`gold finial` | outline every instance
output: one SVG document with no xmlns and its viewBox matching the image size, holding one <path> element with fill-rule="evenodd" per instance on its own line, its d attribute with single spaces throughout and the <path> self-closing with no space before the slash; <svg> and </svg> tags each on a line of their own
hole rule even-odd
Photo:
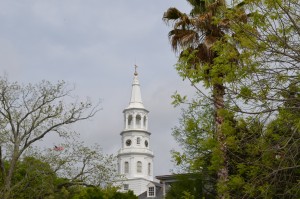
<svg viewBox="0 0 300 199">
<path fill-rule="evenodd" d="M 134 75 L 137 76 L 138 75 L 137 71 L 137 67 L 139 66 L 135 65 L 134 64 L 135 70 L 135 71 Z"/>
</svg>

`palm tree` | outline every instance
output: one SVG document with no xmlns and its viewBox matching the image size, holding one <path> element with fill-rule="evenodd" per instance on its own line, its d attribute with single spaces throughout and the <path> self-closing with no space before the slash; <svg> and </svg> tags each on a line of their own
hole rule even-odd
<svg viewBox="0 0 300 199">
<path fill-rule="evenodd" d="M 216 68 L 219 65 L 214 65 L 214 60 L 219 56 L 212 48 L 216 42 L 221 41 L 226 42 L 224 39 L 225 32 L 229 25 L 228 20 L 224 18 L 217 23 L 213 19 L 223 12 L 221 10 L 226 8 L 225 0 L 186 0 L 191 4 L 192 8 L 190 14 L 183 13 L 173 7 L 168 9 L 163 16 L 163 20 L 167 22 L 173 22 L 173 29 L 169 32 L 169 36 L 172 48 L 176 52 L 180 52 L 179 60 L 184 59 L 188 62 L 187 72 L 192 70 L 196 75 L 192 77 L 192 83 L 196 83 L 203 80 L 205 84 L 210 86 L 212 90 L 212 99 L 215 110 L 215 128 L 216 126 L 215 136 L 219 144 L 220 157 L 222 162 L 217 172 L 218 174 L 218 185 L 225 186 L 228 179 L 228 165 L 227 154 L 226 137 L 222 129 L 222 125 L 224 122 L 224 117 L 219 113 L 225 108 L 224 99 L 225 93 L 224 78 L 225 74 L 220 69 Z M 227 198 L 229 195 L 225 187 L 225 191 L 218 192 L 220 198 Z M 212 74 L 211 70 L 218 71 Z M 200 79 L 196 76 L 200 74 Z M 195 56 L 190 56 L 192 54 Z"/>
</svg>

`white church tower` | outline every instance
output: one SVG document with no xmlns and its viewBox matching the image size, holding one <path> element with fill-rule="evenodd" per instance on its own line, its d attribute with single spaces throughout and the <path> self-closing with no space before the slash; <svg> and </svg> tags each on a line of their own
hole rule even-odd
<svg viewBox="0 0 300 199">
<path fill-rule="evenodd" d="M 122 187 L 123 191 L 131 190 L 137 195 L 141 194 L 148 190 L 148 186 L 153 180 L 153 153 L 150 149 L 150 136 L 151 134 L 148 130 L 148 115 L 149 111 L 145 109 L 142 101 L 141 94 L 140 86 L 138 78 L 138 74 L 135 66 L 134 80 L 133 78 L 131 98 L 128 107 L 124 109 L 123 113 L 124 115 L 124 130 L 120 133 L 122 142 L 121 143 L 121 148 L 118 152 L 117 159 L 118 157 L 118 170 L 121 175 L 125 176 L 126 180 L 124 181 Z"/>
</svg>

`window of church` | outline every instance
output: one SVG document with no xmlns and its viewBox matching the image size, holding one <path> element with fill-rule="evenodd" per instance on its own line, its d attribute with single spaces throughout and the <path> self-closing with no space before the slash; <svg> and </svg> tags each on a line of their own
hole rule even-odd
<svg viewBox="0 0 300 199">
<path fill-rule="evenodd" d="M 155 189 L 152 185 L 152 187 L 149 187 L 148 190 L 148 196 L 150 197 L 153 196 L 151 197 L 155 196 Z"/>
<path fill-rule="evenodd" d="M 129 162 L 125 162 L 124 165 L 124 173 L 129 173 Z"/>
<path fill-rule="evenodd" d="M 128 127 L 130 128 L 132 125 L 132 119 L 133 119 L 132 115 L 129 115 L 128 118 Z"/>
<path fill-rule="evenodd" d="M 148 174 L 150 177 L 151 173 L 151 163 L 148 163 Z"/>
<path fill-rule="evenodd" d="M 141 140 L 139 136 L 137 139 L 137 144 L 140 145 L 140 142 Z"/>
<path fill-rule="evenodd" d="M 137 173 L 141 173 L 142 171 L 142 163 L 143 162 L 139 161 L 137 163 Z"/>
<path fill-rule="evenodd" d="M 124 188 L 123 186 L 124 190 L 128 190 L 129 188 L 129 184 L 124 184 Z"/>
<path fill-rule="evenodd" d="M 140 115 L 136 115 L 136 126 L 137 128 L 141 128 L 141 116 Z"/>
</svg>

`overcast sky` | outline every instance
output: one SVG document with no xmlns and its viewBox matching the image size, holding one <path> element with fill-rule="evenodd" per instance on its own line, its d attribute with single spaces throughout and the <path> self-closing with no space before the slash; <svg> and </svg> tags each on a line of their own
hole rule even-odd
<svg viewBox="0 0 300 199">
<path fill-rule="evenodd" d="M 127 107 L 130 99 L 134 68 L 134 64 L 138 65 L 139 78 L 144 105 L 149 111 L 149 129 L 152 134 L 150 145 L 155 154 L 154 165 L 154 175 L 168 174 L 173 167 L 171 160 L 170 150 L 178 147 L 171 135 L 171 130 L 178 122 L 180 110 L 173 108 L 171 104 L 171 96 L 176 90 L 182 93 L 192 93 L 191 87 L 178 76 L 174 67 L 177 58 L 171 49 L 167 34 L 170 29 L 162 20 L 163 12 L 170 7 L 176 7 L 181 10 L 188 11 L 189 7 L 185 0 L 105 0 L 4 0 L 0 0 L 0 61 L 1 75 L 7 75 L 10 81 L 18 81 L 22 83 L 35 83 L 45 79 L 54 82 L 62 80 L 75 85 L 75 94 L 81 97 L 88 97 L 95 102 L 99 99 L 103 99 L 101 104 L 102 110 L 95 117 L 76 126 L 76 130 L 81 134 L 81 138 L 88 144 L 96 142 L 101 145 L 105 153 L 116 153 L 121 146 L 121 138 L 120 133 L 123 129 L 123 109 Z M 51 142 L 45 138 L 44 142 Z"/>
</svg>

